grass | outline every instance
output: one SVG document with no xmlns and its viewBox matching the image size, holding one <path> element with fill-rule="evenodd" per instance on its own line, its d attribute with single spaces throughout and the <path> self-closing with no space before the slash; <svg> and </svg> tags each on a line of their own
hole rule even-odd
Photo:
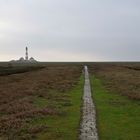
<svg viewBox="0 0 140 140">
<path fill-rule="evenodd" d="M 36 66 L 38 65 L 34 66 L 14 66 L 0 67 L 0 76 L 4 76 L 13 74 L 24 73 L 26 72 L 39 70 L 45 67 L 41 66 Z"/>
<path fill-rule="evenodd" d="M 89 66 L 90 70 L 91 73 L 97 75 L 95 76 L 102 80 L 103 80 L 103 85 L 111 91 L 115 91 L 120 94 L 128 97 L 131 99 L 140 100 L 140 77 L 139 79 L 140 71 L 140 63 L 105 63 L 98 63 Z"/>
<path fill-rule="evenodd" d="M 103 86 L 101 81 L 98 79 L 92 76 L 91 78 L 91 82 L 92 86 L 94 102 L 95 102 L 97 111 L 97 125 L 99 133 L 99 136 L 100 140 L 139 140 L 140 138 L 140 113 L 140 105 L 138 101 L 128 99 L 128 98 L 115 93 L 116 92 L 112 93 L 111 92 L 106 90 Z"/>
<path fill-rule="evenodd" d="M 70 120 L 70 121 L 74 128 L 74 123 L 68 115 L 71 111 L 72 107 L 76 108 L 74 101 L 73 103 L 74 94 L 82 94 L 82 92 L 76 90 L 78 85 L 79 79 L 81 75 L 82 68 L 79 66 L 74 66 L 76 65 L 71 66 L 67 65 L 63 66 L 59 66 L 52 65 L 54 66 L 47 66 L 46 68 L 35 71 L 32 71 L 24 73 L 9 75 L 4 76 L 0 76 L 0 92 L 1 90 L 0 99 L 0 139 L 18 140 L 29 139 L 27 140 L 43 139 L 42 136 L 45 139 L 48 139 L 45 132 L 49 135 L 56 136 L 52 134 L 57 133 L 60 127 L 52 124 L 59 123 L 63 123 L 57 125 L 64 125 L 64 122 Z M 79 102 L 81 101 L 79 95 L 74 95 L 78 98 Z M 65 131 L 62 137 L 68 133 L 69 135 L 69 131 Z M 77 132 L 76 128 L 72 133 Z M 82 91 L 82 84 L 80 88 Z M 55 128 L 58 128 L 56 131 L 55 132 Z M 77 119 L 74 115 L 74 119 Z M 79 123 L 76 120 L 75 123 Z M 73 88 L 76 87 L 75 91 Z M 79 106 L 76 107 L 81 107 Z"/>
<path fill-rule="evenodd" d="M 34 100 L 34 102 L 33 102 L 35 106 L 40 107 L 41 108 L 46 106 L 47 104 L 47 100 L 44 98 L 40 97 L 36 97 Z"/>
<path fill-rule="evenodd" d="M 62 105 L 62 101 L 55 103 L 57 102 L 51 102 L 51 100 L 47 102 L 48 107 L 49 106 L 52 104 L 56 105 L 55 106 L 55 108 L 59 108 L 59 110 L 63 111 L 58 115 L 52 116 L 48 116 L 40 118 L 36 118 L 32 120 L 32 125 L 44 125 L 44 123 L 47 127 L 45 131 L 39 134 L 37 139 L 40 140 L 56 140 L 54 139 L 61 140 L 76 140 L 78 136 L 78 131 L 80 120 L 80 113 L 81 101 L 83 90 L 82 92 L 83 86 L 83 82 L 84 80 L 83 75 L 80 79 L 79 83 L 72 89 L 67 94 L 71 96 L 67 96 Z M 45 100 L 39 97 L 39 98 L 35 100 L 35 105 L 39 106 L 40 107 L 46 106 Z M 58 95 L 56 96 L 61 96 L 62 94 Z M 65 100 L 68 99 L 70 100 Z"/>
</svg>

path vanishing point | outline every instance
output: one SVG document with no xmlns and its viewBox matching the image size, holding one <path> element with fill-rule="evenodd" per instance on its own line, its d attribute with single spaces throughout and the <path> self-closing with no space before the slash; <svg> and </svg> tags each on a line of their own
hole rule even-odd
<svg viewBox="0 0 140 140">
<path fill-rule="evenodd" d="M 80 126 L 80 134 L 79 139 L 82 140 L 98 140 L 98 137 L 96 125 L 96 117 L 95 104 L 94 106 L 91 94 L 91 90 L 89 77 L 88 68 L 87 66 L 84 67 L 85 81 L 84 88 L 83 101 L 82 114 L 82 118 Z"/>
</svg>

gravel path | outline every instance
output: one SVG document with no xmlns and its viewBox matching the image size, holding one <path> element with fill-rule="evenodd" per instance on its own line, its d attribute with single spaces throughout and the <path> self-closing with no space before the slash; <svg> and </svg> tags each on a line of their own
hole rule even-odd
<svg viewBox="0 0 140 140">
<path fill-rule="evenodd" d="M 82 119 L 81 123 L 80 134 L 79 139 L 82 140 L 98 140 L 98 136 L 96 126 L 96 114 L 95 107 L 93 103 L 93 101 L 91 95 L 91 90 L 89 77 L 88 70 L 87 66 L 84 67 L 85 75 L 85 80 L 84 91 L 83 100 L 82 115 Z"/>
</svg>

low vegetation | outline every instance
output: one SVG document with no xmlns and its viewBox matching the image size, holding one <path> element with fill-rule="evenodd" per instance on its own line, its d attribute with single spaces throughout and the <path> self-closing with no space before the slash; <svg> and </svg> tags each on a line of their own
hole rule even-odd
<svg viewBox="0 0 140 140">
<path fill-rule="evenodd" d="M 139 102 L 140 96 L 140 76 L 139 78 L 140 73 L 139 69 L 140 65 L 137 63 L 138 64 L 132 63 L 133 64 L 126 63 L 97 63 L 93 65 L 90 65 L 91 81 L 92 88 L 93 94 L 93 98 L 96 106 L 97 112 L 97 124 L 99 135 L 100 140 L 139 140 L 140 138 L 140 126 L 139 124 L 140 120 L 139 115 L 140 117 L 140 106 Z"/>
<path fill-rule="evenodd" d="M 89 66 L 90 68 L 90 72 L 95 74 L 99 79 L 102 79 L 104 85 L 107 89 L 111 91 L 115 91 L 120 94 L 129 97 L 130 99 L 134 99 L 139 100 L 140 98 L 140 63 L 96 63 L 94 64 Z"/>
<path fill-rule="evenodd" d="M 14 66 L 10 63 L 10 64 L 5 65 L 7 66 L 0 66 L 0 76 L 10 75 L 13 74 L 22 73 L 26 72 L 39 70 L 43 68 L 45 67 L 43 66 L 38 66 L 40 65 L 32 66 L 28 66 L 30 65 L 24 66 L 18 66 L 20 65 Z"/>
<path fill-rule="evenodd" d="M 38 139 L 41 140 L 48 140 L 46 139 L 52 140 L 56 140 L 54 139 L 61 140 L 74 140 L 78 139 L 78 132 L 80 121 L 80 114 L 81 116 L 80 110 L 82 93 L 83 83 L 83 77 L 81 77 L 81 78 L 77 86 L 76 86 L 68 92 L 66 93 L 68 94 L 60 94 L 58 95 L 60 99 L 54 102 L 53 103 L 54 106 L 58 108 L 62 111 L 60 115 L 54 116 L 49 116 L 42 118 L 38 118 L 33 121 L 34 124 L 46 124 L 48 127 L 48 131 L 40 133 L 38 136 Z M 50 104 L 49 102 L 48 104 L 52 105 L 52 101 L 54 100 L 50 100 Z M 69 97 L 66 96 L 69 95 Z M 63 95 L 63 99 L 62 97 Z"/>
<path fill-rule="evenodd" d="M 80 110 L 83 85 L 84 80 L 82 74 L 83 64 L 88 65 L 90 74 L 93 96 L 97 110 L 97 125 L 99 133 L 99 138 L 102 140 L 139 140 L 140 138 L 139 132 L 140 128 L 139 124 L 140 108 L 139 100 L 140 98 L 140 63 L 43 63 L 22 65 L 18 64 L 0 63 L 0 139 L 5 140 L 48 140 L 76 140 L 78 136 L 78 132 L 80 117 Z"/>
<path fill-rule="evenodd" d="M 97 125 L 99 133 L 99 136 L 100 140 L 139 140 L 140 138 L 140 124 L 139 126 L 140 118 L 140 105 L 138 101 L 127 99 L 129 98 L 120 95 L 116 93 L 113 93 L 109 91 L 103 86 L 101 81 L 98 79 L 94 77 L 91 78 L 93 89 L 93 95 L 94 101 L 96 105 L 97 113 Z"/>
<path fill-rule="evenodd" d="M 0 138 L 6 140 L 14 140 L 12 139 L 20 140 L 25 139 L 23 140 L 38 139 L 50 139 L 50 136 L 59 137 L 62 139 L 66 138 L 68 134 L 69 135 L 73 134 L 72 137 L 75 138 L 77 133 L 77 128 L 79 123 L 80 113 L 80 99 L 82 92 L 81 93 L 82 87 L 82 78 L 80 81 L 81 71 L 81 67 L 74 66 L 70 66 L 64 65 L 66 66 L 49 66 L 43 69 L 36 71 L 31 71 L 24 73 L 17 74 L 5 76 L 0 76 L 0 134 Z M 60 136 L 59 130 L 62 134 Z"/>
</svg>

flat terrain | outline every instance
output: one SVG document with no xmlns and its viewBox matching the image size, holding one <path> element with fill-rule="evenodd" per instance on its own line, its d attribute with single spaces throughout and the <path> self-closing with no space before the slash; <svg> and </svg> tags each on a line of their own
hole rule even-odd
<svg viewBox="0 0 140 140">
<path fill-rule="evenodd" d="M 0 138 L 4 140 L 36 139 L 44 140 L 49 139 L 66 139 L 67 135 L 71 135 L 70 139 L 71 138 L 76 139 L 77 135 L 77 130 L 79 126 L 80 116 L 80 99 L 82 95 L 82 87 L 83 87 L 81 74 L 82 70 L 82 67 L 65 65 L 61 66 L 53 65 L 54 66 L 49 66 L 42 68 L 39 67 L 37 71 L 35 70 L 22 73 L 15 74 L 15 71 L 13 74 L 5 76 L 0 76 Z M 12 69 L 16 69 L 15 65 Z M 76 112 L 72 112 L 73 109 Z"/>
<path fill-rule="evenodd" d="M 139 132 L 140 132 L 139 118 L 140 114 L 140 63 L 47 63 L 43 63 L 30 64 L 0 63 L 0 140 L 5 140 L 75 140 L 78 138 L 80 119 L 80 110 L 82 103 L 81 97 L 82 99 L 84 80 L 82 72 L 84 65 L 88 65 L 90 75 L 93 97 L 97 111 L 97 126 L 100 140 L 139 140 L 140 138 Z"/>
<path fill-rule="evenodd" d="M 82 114 L 80 126 L 80 131 L 79 140 L 98 140 L 98 136 L 96 126 L 96 111 L 95 106 L 92 99 L 91 86 L 89 76 L 88 67 L 86 66 L 84 66 L 84 80 L 85 78 L 84 86 L 83 97 Z"/>
<path fill-rule="evenodd" d="M 97 125 L 99 133 L 99 136 L 100 140 L 139 140 L 140 138 L 140 105 L 139 98 L 140 100 L 140 64 L 136 63 L 137 64 L 119 63 L 115 64 L 109 63 L 97 63 L 99 64 L 90 65 L 91 81 L 92 84 L 93 96 L 96 107 L 97 113 Z"/>
<path fill-rule="evenodd" d="M 132 99 L 140 99 L 140 63 L 94 63 L 94 65 L 89 65 L 91 73 L 96 75 L 98 78 L 102 80 L 107 89 L 111 91 L 113 90 L 120 94 L 128 97 Z"/>
</svg>

